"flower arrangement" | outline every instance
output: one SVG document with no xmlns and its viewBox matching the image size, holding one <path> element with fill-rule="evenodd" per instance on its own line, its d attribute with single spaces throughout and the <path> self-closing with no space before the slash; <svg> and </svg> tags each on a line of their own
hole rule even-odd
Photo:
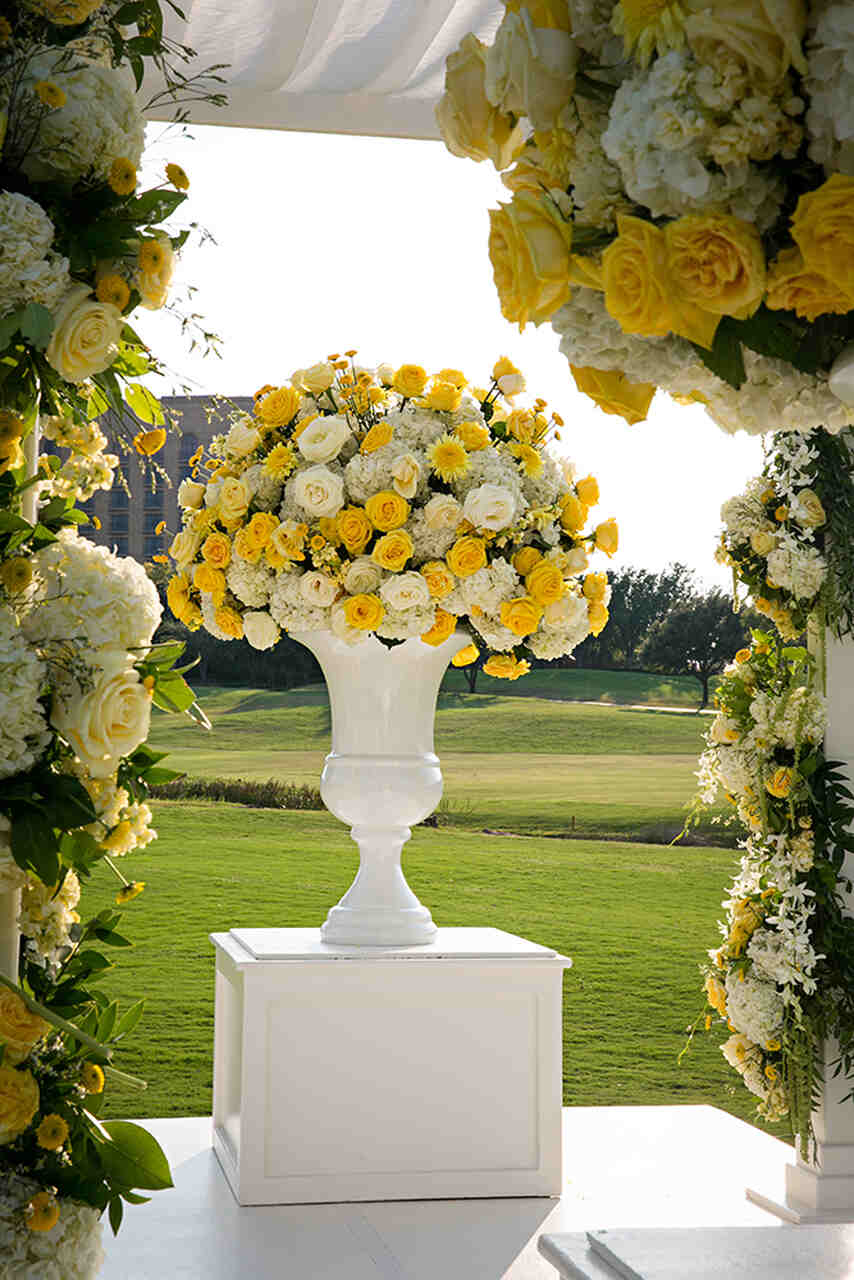
<svg viewBox="0 0 854 1280">
<path fill-rule="evenodd" d="M 447 61 L 445 88 L 436 119 L 452 153 L 494 163 L 511 195 L 490 214 L 489 250 L 502 311 L 513 323 L 553 323 L 579 388 L 607 412 L 640 422 L 659 386 L 680 401 L 698 401 L 725 431 L 840 429 L 854 421 L 849 346 L 854 338 L 854 157 L 850 126 L 854 32 L 849 5 L 784 2 L 777 7 L 719 0 L 600 0 L 505 0 L 505 12 L 491 47 L 469 34 Z"/>
<path fill-rule="evenodd" d="M 431 377 L 419 366 L 361 368 L 347 354 L 296 372 L 288 385 L 263 387 L 256 395 L 254 415 L 236 414 L 227 433 L 213 440 L 208 458 L 196 455 L 194 476 L 178 490 L 184 525 L 169 548 L 177 570 L 168 585 L 168 601 L 176 618 L 224 639 L 245 637 L 256 649 L 270 648 L 284 632 L 328 630 L 354 646 L 372 633 L 389 644 L 414 636 L 437 646 L 462 625 L 474 641 L 457 659 L 459 666 L 476 659 L 481 644 L 491 651 L 486 671 L 513 680 L 529 668 L 518 646 L 544 660 L 562 656 L 607 623 L 608 575 L 586 571 L 592 550 L 615 553 L 619 534 L 612 518 L 583 533 L 599 492 L 594 477 L 576 478 L 571 464 L 557 461 L 546 446 L 562 422 L 540 399 L 530 408 L 512 407 L 525 379 L 506 358 L 496 363 L 490 388 L 472 388 L 459 370 L 446 369 Z"/>
<path fill-rule="evenodd" d="M 817 666 L 804 648 L 781 645 L 768 634 L 755 631 L 753 647 L 740 651 L 723 675 L 715 697 L 719 710 L 706 736 L 707 747 L 700 760 L 699 808 L 711 806 L 722 793 L 747 831 L 739 870 L 729 891 L 719 945 L 709 951 L 709 963 L 704 967 L 708 1030 L 716 1016 L 731 1033 L 722 1046 L 723 1054 L 758 1100 L 758 1114 L 771 1121 L 786 1117 L 805 1154 L 811 1133 L 811 1113 L 819 1094 L 819 1059 L 823 1041 L 834 1036 L 840 1043 L 840 1065 L 846 1076 L 854 1075 L 854 999 L 850 977 L 854 963 L 854 922 L 847 916 L 838 884 L 845 856 L 854 850 L 854 841 L 848 828 L 854 809 L 840 773 L 825 757 L 826 702 L 817 688 Z"/>
</svg>

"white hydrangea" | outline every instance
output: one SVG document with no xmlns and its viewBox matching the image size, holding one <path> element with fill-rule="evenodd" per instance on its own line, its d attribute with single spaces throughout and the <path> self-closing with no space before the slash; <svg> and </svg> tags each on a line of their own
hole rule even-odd
<svg viewBox="0 0 854 1280">
<path fill-rule="evenodd" d="M 728 972 L 725 985 L 729 1020 L 735 1028 L 756 1044 L 763 1046 L 777 1037 L 782 1026 L 784 1015 L 784 1004 L 775 984 L 753 975 L 752 969 L 739 978 L 741 970 L 735 967 Z"/>
<path fill-rule="evenodd" d="M 580 48 L 592 55 L 597 63 L 604 66 L 619 66 L 624 56 L 622 39 L 612 33 L 611 20 L 615 6 L 615 0 L 569 0 L 569 10 L 573 36 Z"/>
<path fill-rule="evenodd" d="M 376 629 L 376 634 L 386 639 L 403 640 L 419 636 L 429 631 L 435 621 L 435 607 L 430 603 L 403 609 L 387 608 L 382 620 Z"/>
<path fill-rule="evenodd" d="M 496 557 L 491 563 L 472 574 L 458 580 L 456 588 L 442 603 L 443 608 L 458 615 L 468 614 L 474 609 L 487 614 L 499 615 L 500 605 L 524 593 L 520 577 L 512 565 L 504 557 Z"/>
<path fill-rule="evenodd" d="M 5 1173 L 0 1186 L 0 1273 L 4 1280 L 94 1280 L 103 1265 L 105 1257 L 102 1245 L 102 1225 L 99 1212 L 90 1206 L 64 1197 L 59 1199 L 60 1216 L 55 1226 L 49 1232 L 31 1231 L 26 1224 L 24 1209 L 31 1198 L 42 1189 L 40 1184 L 12 1173 Z"/>
<path fill-rule="evenodd" d="M 284 632 L 325 630 L 330 628 L 330 609 L 314 607 L 307 603 L 300 590 L 300 574 L 281 574 L 276 576 L 270 592 L 269 611 L 271 616 Z"/>
<path fill-rule="evenodd" d="M 252 609 L 262 608 L 268 604 L 274 581 L 274 573 L 262 563 L 252 564 L 235 554 L 226 570 L 226 581 L 229 589 L 241 603 Z"/>
<path fill-rule="evenodd" d="M 603 149 L 601 139 L 608 122 L 608 106 L 578 97 L 562 118 L 572 135 L 572 156 L 570 168 L 571 194 L 577 221 L 604 229 L 615 230 L 617 213 L 631 208 L 623 190 L 620 170 L 606 155 Z"/>
<path fill-rule="evenodd" d="M 393 439 L 406 450 L 425 449 L 448 430 L 448 420 L 452 421 L 456 418 L 460 421 L 470 420 L 479 422 L 483 421 L 479 406 L 465 396 L 461 400 L 461 410 L 464 403 L 467 404 L 467 417 L 459 417 L 459 410 L 453 415 L 441 415 L 419 408 L 410 401 L 403 410 L 396 410 L 387 414 L 385 419 L 394 429 Z"/>
<path fill-rule="evenodd" d="M 3 228 L 3 248 L 0 257 L 0 316 L 4 316 L 30 303 L 36 303 L 53 310 L 71 285 L 68 259 L 53 253 L 54 226 L 47 214 L 32 198 L 16 192 L 0 191 L 0 224 Z"/>
<path fill-rule="evenodd" d="M 777 586 L 789 592 L 798 600 L 812 599 L 819 591 L 826 577 L 828 566 L 817 548 L 799 545 L 792 540 L 788 540 L 770 553 L 767 559 L 767 576 Z"/>
<path fill-rule="evenodd" d="M 39 701 L 46 679 L 46 668 L 31 646 L 26 635 L 19 627 L 13 611 L 6 606 L 0 606 L 0 779 L 28 770 L 42 754 L 50 740 L 43 709 Z"/>
<path fill-rule="evenodd" d="M 80 895 L 79 881 L 73 871 L 68 871 L 58 893 L 33 876 L 29 876 L 22 894 L 18 925 L 21 933 L 27 940 L 30 953 L 36 962 L 54 972 L 73 942 L 72 930 L 79 920 L 76 910 Z"/>
<path fill-rule="evenodd" d="M 526 502 L 530 507 L 540 507 L 552 505 L 564 489 L 564 485 L 559 465 L 555 459 L 547 452 L 543 452 L 541 456 L 543 464 L 542 470 L 538 476 L 529 477 L 523 474 L 521 478 L 522 493 Z"/>
<path fill-rule="evenodd" d="M 839 172 L 849 175 L 854 174 L 854 118 L 851 107 L 854 96 L 854 11 L 849 3 L 836 3 L 825 9 L 808 44 L 808 68 L 805 84 L 809 105 L 806 118 L 809 140 L 809 155 L 817 163 L 823 165 L 828 173 Z"/>
<path fill-rule="evenodd" d="M 281 500 L 283 485 L 274 479 L 263 463 L 257 463 L 249 467 L 242 473 L 241 478 L 248 488 L 253 502 L 260 509 L 270 511 L 277 507 Z"/>
<path fill-rule="evenodd" d="M 743 493 L 726 500 L 721 506 L 720 517 L 730 536 L 737 542 L 747 542 L 752 534 L 767 531 L 774 527 L 768 519 L 764 506 L 754 484 Z"/>
<path fill-rule="evenodd" d="M 429 560 L 442 559 L 456 540 L 456 526 L 432 527 L 424 508 L 415 509 L 405 528 L 413 541 L 415 561 L 419 563 Z"/>
<path fill-rule="evenodd" d="M 470 621 L 473 628 L 482 638 L 486 645 L 491 649 L 497 652 L 506 652 L 519 644 L 519 638 L 501 623 L 498 617 L 485 613 L 471 617 Z M 456 612 L 456 609 L 449 609 L 450 612 Z M 446 608 L 446 601 L 441 604 Z"/>
<path fill-rule="evenodd" d="M 65 105 L 44 115 L 37 142 L 23 161 L 22 168 L 30 179 L 41 181 L 62 178 L 76 179 L 90 174 L 101 180 L 107 180 L 113 160 L 122 158 L 138 168 L 144 145 L 144 119 L 138 105 L 130 71 L 94 62 L 73 52 L 48 49 L 29 60 L 26 75 L 26 86 L 31 89 L 37 81 L 53 81 L 66 95 Z"/>
</svg>

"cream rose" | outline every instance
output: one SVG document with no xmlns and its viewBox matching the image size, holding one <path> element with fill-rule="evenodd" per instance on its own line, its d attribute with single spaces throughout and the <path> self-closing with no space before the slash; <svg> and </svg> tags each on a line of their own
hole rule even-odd
<svg viewBox="0 0 854 1280">
<path fill-rule="evenodd" d="M 401 496 L 408 500 L 415 496 L 421 472 L 421 465 L 415 456 L 409 452 L 396 458 L 391 469 L 393 489 Z"/>
<path fill-rule="evenodd" d="M 688 0 L 689 13 L 684 24 L 689 43 L 699 62 L 716 67 L 731 63 L 733 59 L 747 71 L 750 81 L 767 90 L 779 86 L 790 66 L 803 74 L 808 70 L 801 43 L 806 30 L 807 14 L 803 0 Z"/>
<path fill-rule="evenodd" d="M 569 32 L 559 29 L 534 27 L 527 13 L 506 11 L 493 44 L 485 53 L 484 89 L 489 102 L 509 114 L 528 117 L 535 131 L 547 131 L 553 129 L 562 110 L 572 100 L 577 63 L 577 48 Z"/>
<path fill-rule="evenodd" d="M 546 625 L 553 628 L 566 629 L 580 625 L 587 615 L 587 603 L 583 598 L 572 594 L 565 594 L 557 600 L 545 606 L 543 618 Z"/>
<path fill-rule="evenodd" d="M 387 363 L 382 363 L 377 368 L 377 377 L 382 385 L 387 387 L 391 386 L 394 380 L 396 370 L 393 366 Z"/>
<path fill-rule="evenodd" d="M 261 434 L 251 417 L 245 415 L 234 423 L 226 436 L 225 447 L 228 454 L 236 458 L 242 458 L 255 450 L 261 442 Z"/>
<path fill-rule="evenodd" d="M 499 389 L 503 395 L 511 398 L 525 390 L 526 382 L 523 374 L 517 372 L 505 374 L 501 376 L 497 379 L 497 384 Z"/>
<path fill-rule="evenodd" d="M 343 584 L 347 592 L 352 595 L 369 595 L 374 593 L 382 580 L 382 572 L 369 556 L 361 556 L 351 562 L 344 575 Z"/>
<path fill-rule="evenodd" d="M 177 498 L 179 506 L 183 509 L 195 510 L 201 507 L 206 493 L 206 486 L 190 479 L 184 479 L 179 486 Z"/>
<path fill-rule="evenodd" d="M 800 491 L 796 496 L 792 505 L 792 512 L 798 523 L 807 528 L 817 528 L 824 524 L 827 518 L 825 509 L 820 499 L 814 490 L 807 488 Z"/>
<path fill-rule="evenodd" d="M 240 521 L 246 515 L 251 498 L 251 494 L 248 487 L 243 480 L 233 477 L 228 477 L 223 480 L 217 499 L 217 504 L 222 520 L 227 523 Z"/>
<path fill-rule="evenodd" d="M 570 296 L 570 271 L 572 224 L 550 196 L 524 191 L 515 195 L 511 202 L 489 210 L 490 226 L 488 249 L 502 312 L 506 319 L 523 327 L 530 321 L 538 325 L 551 318 Z"/>
<path fill-rule="evenodd" d="M 342 477 L 331 472 L 324 465 L 315 465 L 297 474 L 293 483 L 293 495 L 296 502 L 308 515 L 316 517 L 327 517 L 335 515 L 342 508 L 344 500 L 344 486 Z"/>
<path fill-rule="evenodd" d="M 462 517 L 462 508 L 459 502 L 452 496 L 448 494 L 437 494 L 426 503 L 423 509 L 427 526 L 435 532 L 456 528 Z"/>
<path fill-rule="evenodd" d="M 194 559 L 201 543 L 201 534 L 190 529 L 184 529 L 175 535 L 169 547 L 169 554 L 179 568 L 186 569 Z"/>
<path fill-rule="evenodd" d="M 443 139 L 452 154 L 477 161 L 491 160 L 498 170 L 505 169 L 523 147 L 525 138 L 523 126 L 489 102 L 484 87 L 486 47 L 473 33 L 464 37 L 459 46 L 446 60 L 445 92 L 436 107 L 435 114 Z"/>
<path fill-rule="evenodd" d="M 93 375 L 105 371 L 117 357 L 123 322 L 120 310 L 110 303 L 102 303 L 93 297 L 87 285 L 75 284 L 65 295 L 55 313 L 53 332 L 45 352 L 48 362 L 67 381 L 78 383 Z"/>
<path fill-rule="evenodd" d="M 310 367 L 299 371 L 299 379 L 300 385 L 312 394 L 319 395 L 328 389 L 333 383 L 335 376 L 335 371 L 333 365 L 327 362 L 321 362 Z M 296 373 L 293 380 L 297 379 Z"/>
<path fill-rule="evenodd" d="M 338 593 L 338 584 L 326 574 L 319 571 L 310 571 L 302 575 L 299 582 L 299 589 L 302 597 L 311 607 L 322 608 L 330 606 L 334 601 Z"/>
<path fill-rule="evenodd" d="M 380 588 L 379 594 L 383 602 L 388 608 L 398 611 L 404 611 L 425 606 L 431 603 L 429 588 L 424 578 L 420 573 L 409 571 L 390 577 Z"/>
<path fill-rule="evenodd" d="M 349 424 L 344 417 L 337 415 L 315 418 L 300 434 L 298 440 L 298 447 L 302 455 L 307 461 L 321 463 L 329 462 L 336 458 L 351 435 Z"/>
<path fill-rule="evenodd" d="M 589 564 L 589 556 L 584 546 L 577 546 L 567 553 L 566 558 L 566 567 L 567 573 L 575 575 L 584 572 L 587 568 Z"/>
<path fill-rule="evenodd" d="M 513 494 L 504 487 L 487 483 L 469 491 L 463 507 L 463 517 L 478 529 L 484 529 L 497 532 L 511 525 L 516 513 L 516 500 Z"/>
<path fill-rule="evenodd" d="M 278 641 L 280 637 L 280 629 L 271 616 L 266 610 L 259 611 L 248 611 L 243 616 L 244 635 L 252 647 L 258 650 L 266 650 L 272 648 Z"/>
<path fill-rule="evenodd" d="M 76 684 L 70 681 L 54 695 L 51 713 L 51 724 L 66 740 L 93 777 L 104 778 L 115 772 L 122 757 L 128 756 L 147 738 L 150 726 L 151 696 L 142 683 L 138 673 L 129 665 L 126 652 L 117 650 L 99 653 L 100 670 L 95 671 L 93 687 L 84 693 Z"/>
<path fill-rule="evenodd" d="M 751 532 L 749 540 L 751 547 L 756 554 L 761 556 L 766 557 L 774 550 L 777 544 L 777 539 L 773 532 L 764 530 Z"/>
</svg>

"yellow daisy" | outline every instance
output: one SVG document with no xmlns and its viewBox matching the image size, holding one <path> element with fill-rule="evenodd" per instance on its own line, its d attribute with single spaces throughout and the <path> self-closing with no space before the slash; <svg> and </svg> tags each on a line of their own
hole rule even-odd
<svg viewBox="0 0 854 1280">
<path fill-rule="evenodd" d="M 109 184 L 114 193 L 123 196 L 131 194 L 135 190 L 137 183 L 137 174 L 135 166 L 127 158 L 119 157 L 112 162 L 108 178 Z"/>
<path fill-rule="evenodd" d="M 461 441 L 453 436 L 446 433 L 432 444 L 427 452 L 432 469 L 443 480 L 448 482 L 463 475 L 470 469 L 470 459 L 468 453 Z"/>
</svg>

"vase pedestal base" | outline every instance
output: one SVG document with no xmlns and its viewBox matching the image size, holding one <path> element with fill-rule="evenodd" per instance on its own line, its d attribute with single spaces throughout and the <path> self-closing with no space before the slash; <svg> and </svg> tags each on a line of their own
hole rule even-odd
<svg viewBox="0 0 854 1280">
<path fill-rule="evenodd" d="M 380 908 L 361 908 L 353 909 L 337 906 L 330 910 L 320 932 L 322 941 L 327 944 L 349 946 L 418 946 L 434 941 L 438 931 L 429 910 L 421 905 L 412 909 L 391 911 Z"/>
<path fill-rule="evenodd" d="M 556 1196 L 561 1190 L 562 972 L 572 962 L 548 949 L 496 929 L 439 929 L 432 940 L 416 947 L 329 945 L 312 929 L 239 929 L 212 935 L 217 957 L 214 1088 L 214 1149 L 235 1196 L 242 1205 L 512 1196 Z"/>
</svg>

